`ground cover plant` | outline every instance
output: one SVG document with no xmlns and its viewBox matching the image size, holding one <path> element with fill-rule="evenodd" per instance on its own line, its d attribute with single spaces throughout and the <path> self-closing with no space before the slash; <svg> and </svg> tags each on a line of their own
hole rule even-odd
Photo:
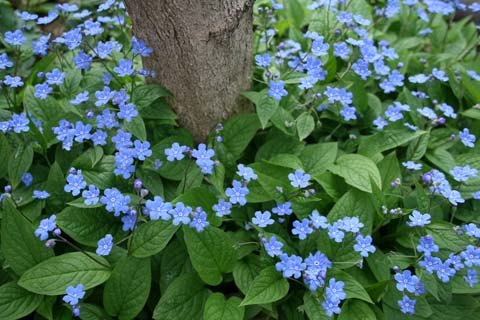
<svg viewBox="0 0 480 320">
<path fill-rule="evenodd" d="M 142 58 L 154 54 L 147 43 L 132 36 L 129 18 L 120 0 L 59 3 L 32 1 L 15 9 L 9 1 L 0 1 L 0 177 L 5 190 L 1 196 L 0 319 L 19 319 L 27 316 L 38 319 L 245 319 L 476 319 L 480 316 L 479 249 L 480 151 L 476 137 L 480 132 L 480 72 L 478 27 L 468 18 L 455 21 L 455 11 L 480 12 L 480 4 L 465 5 L 457 1 L 424 0 L 382 1 L 348 0 L 320 0 L 256 1 L 254 8 L 254 63 L 251 90 L 243 94 L 255 107 L 257 112 L 237 115 L 216 125 L 207 140 L 196 144 L 188 131 L 177 126 L 176 115 L 168 106 L 169 90 L 151 82 L 156 73 L 142 68 Z"/>
</svg>

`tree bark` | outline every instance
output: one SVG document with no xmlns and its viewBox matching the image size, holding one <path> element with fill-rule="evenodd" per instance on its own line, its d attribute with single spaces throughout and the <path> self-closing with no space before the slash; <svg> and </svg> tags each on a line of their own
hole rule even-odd
<svg viewBox="0 0 480 320">
<path fill-rule="evenodd" d="M 179 117 L 179 123 L 191 131 L 196 141 L 204 141 L 211 129 L 221 120 L 250 108 L 248 102 L 240 97 L 240 93 L 249 89 L 252 64 L 251 48 L 252 36 L 252 16 L 253 0 L 125 0 L 127 10 L 132 20 L 134 34 L 154 49 L 154 54 L 143 60 L 145 68 L 153 70 L 157 73 L 156 81 L 163 85 L 173 93 L 173 97 L 169 102 Z"/>
</svg>

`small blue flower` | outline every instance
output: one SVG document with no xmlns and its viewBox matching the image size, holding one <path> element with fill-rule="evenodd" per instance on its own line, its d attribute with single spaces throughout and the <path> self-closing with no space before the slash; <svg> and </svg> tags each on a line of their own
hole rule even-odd
<svg viewBox="0 0 480 320">
<path fill-rule="evenodd" d="M 114 94 L 108 86 L 105 86 L 102 91 L 96 91 L 95 94 L 96 99 L 95 106 L 99 107 L 104 105 L 108 103 L 113 97 Z"/>
<path fill-rule="evenodd" d="M 304 188 L 308 186 L 311 176 L 300 169 L 297 169 L 294 174 L 292 173 L 289 174 L 288 177 L 293 187 Z"/>
<path fill-rule="evenodd" d="M 113 241 L 112 243 L 113 238 L 111 234 L 107 234 L 104 238 L 100 239 L 97 244 L 97 248 L 96 251 L 97 255 L 101 256 L 105 256 L 109 255 L 113 247 Z"/>
<path fill-rule="evenodd" d="M 77 95 L 74 99 L 70 100 L 70 103 L 74 105 L 79 105 L 89 100 L 89 92 L 87 91 L 85 91 L 78 94 Z"/>
<path fill-rule="evenodd" d="M 146 203 L 146 207 L 145 214 L 149 216 L 151 220 L 157 220 L 161 218 L 163 220 L 170 220 L 171 218 L 170 213 L 169 213 L 173 208 L 172 204 L 168 202 L 164 202 L 164 200 L 159 196 L 155 196 L 153 201 L 151 200 L 147 200 Z"/>
<path fill-rule="evenodd" d="M 195 163 L 201 168 L 201 172 L 204 174 L 212 174 L 213 171 L 214 161 L 210 159 L 215 155 L 215 153 L 213 149 L 207 149 L 206 145 L 202 143 L 198 145 L 198 149 L 193 149 L 192 152 L 192 157 L 196 159 Z"/>
<path fill-rule="evenodd" d="M 308 219 L 304 218 L 301 222 L 297 220 L 293 222 L 294 229 L 293 227 L 292 232 L 293 235 L 298 235 L 300 240 L 304 240 L 308 237 L 306 236 L 310 234 L 314 231 L 313 230 L 310 226 L 310 222 Z"/>
<path fill-rule="evenodd" d="M 430 235 L 425 235 L 427 236 L 420 237 L 420 243 L 417 247 L 417 251 L 419 252 L 423 252 L 427 256 L 431 255 L 431 253 L 439 251 L 439 247 L 435 244 L 432 236 Z"/>
<path fill-rule="evenodd" d="M 293 276 L 296 279 L 300 278 L 302 273 L 306 269 L 306 265 L 301 257 L 295 255 L 289 256 L 286 254 L 281 254 L 280 257 L 281 261 L 276 263 L 276 270 L 283 273 L 283 278 L 289 278 Z"/>
<path fill-rule="evenodd" d="M 431 223 L 430 218 L 431 220 L 431 215 L 428 213 L 423 214 L 416 210 L 413 210 L 409 218 L 410 221 L 407 222 L 407 225 L 411 227 L 423 227 Z"/>
<path fill-rule="evenodd" d="M 71 286 L 67 287 L 66 291 L 66 295 L 63 297 L 63 301 L 73 306 L 74 306 L 78 305 L 79 299 L 82 299 L 85 295 L 85 293 L 83 284 L 79 284 L 75 287 Z"/>
<path fill-rule="evenodd" d="M 464 128 L 463 130 L 459 132 L 459 136 L 461 140 L 462 143 L 467 147 L 473 148 L 475 143 L 476 139 L 475 135 L 471 134 L 468 128 Z"/>
<path fill-rule="evenodd" d="M 422 164 L 416 163 L 412 161 L 408 161 L 406 162 L 402 162 L 402 165 L 409 170 L 414 171 L 421 170 L 422 168 Z"/>
<path fill-rule="evenodd" d="M 47 191 L 43 191 L 35 190 L 33 192 L 33 198 L 36 199 L 47 199 L 50 195 Z"/>
<path fill-rule="evenodd" d="M 450 172 L 450 173 L 456 181 L 461 182 L 465 182 L 470 178 L 477 178 L 478 174 L 478 169 L 474 168 L 472 168 L 468 165 L 467 165 L 463 167 L 459 166 L 454 167 Z"/>
<path fill-rule="evenodd" d="M 355 107 L 349 106 L 344 106 L 344 107 L 340 112 L 340 114 L 345 121 L 356 120 L 357 118 L 356 111 Z"/>
<path fill-rule="evenodd" d="M 132 75 L 134 72 L 133 65 L 133 61 L 131 60 L 125 59 L 121 59 L 119 62 L 119 66 L 115 67 L 114 67 L 113 71 L 119 76 L 122 77 Z"/>
<path fill-rule="evenodd" d="M 247 187 L 242 186 L 242 182 L 235 180 L 232 183 L 232 188 L 227 188 L 225 192 L 226 196 L 229 197 L 229 201 L 232 205 L 237 203 L 241 205 L 242 206 L 246 204 L 247 202 L 246 197 L 249 193 L 249 191 Z"/>
<path fill-rule="evenodd" d="M 249 167 L 247 167 L 242 164 L 238 164 L 237 167 L 237 175 L 238 175 L 243 178 L 246 182 L 250 182 L 252 180 L 257 180 L 258 176 L 255 174 L 253 169 Z"/>
<path fill-rule="evenodd" d="M 16 133 L 27 132 L 29 131 L 29 126 L 30 120 L 29 120 L 24 112 L 23 111 L 20 115 L 14 114 L 13 113 L 11 121 L 9 123 L 10 128 Z"/>
<path fill-rule="evenodd" d="M 2 53 L 1 55 L 0 53 L 0 70 L 5 70 L 3 69 L 9 68 L 13 66 L 13 63 L 8 59 L 8 55 L 6 53 Z"/>
<path fill-rule="evenodd" d="M 39 84 L 35 85 L 35 90 L 34 95 L 36 98 L 43 99 L 47 99 L 48 95 L 54 90 L 46 83 L 42 83 L 44 84 Z"/>
<path fill-rule="evenodd" d="M 141 161 L 145 161 L 144 160 L 152 155 L 152 151 L 150 149 L 150 143 L 147 141 L 143 142 L 143 143 L 139 140 L 135 140 L 134 143 L 134 148 L 133 153 L 136 158 Z"/>
<path fill-rule="evenodd" d="M 220 199 L 218 203 L 213 206 L 212 208 L 215 212 L 217 217 L 222 217 L 231 213 L 232 204 L 230 202 L 226 202 L 224 199 Z"/>
<path fill-rule="evenodd" d="M 268 255 L 272 257 L 279 256 L 284 253 L 282 251 L 283 243 L 279 241 L 277 241 L 275 236 L 271 236 L 269 240 L 267 242 L 267 239 L 263 237 L 261 239 L 266 251 Z"/>
<path fill-rule="evenodd" d="M 437 275 L 440 280 L 445 283 L 447 283 L 449 282 L 451 277 L 452 277 L 456 274 L 456 270 L 453 268 L 451 268 L 449 263 L 447 262 L 446 262 L 438 265 L 436 271 L 437 271 Z"/>
<path fill-rule="evenodd" d="M 476 283 L 478 283 L 478 274 L 477 270 L 473 269 L 469 269 L 467 270 L 467 274 L 464 278 L 465 281 L 469 284 L 470 288 L 473 288 Z"/>
<path fill-rule="evenodd" d="M 172 215 L 173 219 L 172 224 L 176 226 L 177 226 L 182 223 L 183 224 L 187 225 L 191 222 L 190 215 L 192 212 L 192 208 L 188 206 L 185 206 L 183 202 L 178 202 L 175 204 L 175 208 L 172 209 L 168 212 Z"/>
<path fill-rule="evenodd" d="M 136 37 L 132 37 L 132 51 L 134 54 L 138 54 L 142 56 L 143 57 L 148 57 L 152 52 L 153 54 L 153 49 L 148 47 L 145 42 L 146 41 L 141 40 L 137 40 L 137 38 Z"/>
<path fill-rule="evenodd" d="M 39 237 L 41 241 L 48 239 L 49 234 L 48 233 L 52 231 L 56 228 L 56 224 L 55 219 L 56 221 L 56 215 L 52 215 L 48 218 L 44 219 L 41 220 L 39 225 L 37 229 L 36 229 L 34 233 L 36 237 Z"/>
<path fill-rule="evenodd" d="M 261 211 L 257 211 L 256 210 L 255 215 L 252 219 L 252 223 L 260 227 L 260 228 L 264 228 L 268 226 L 269 225 L 274 224 L 275 220 L 271 219 L 271 213 L 268 211 L 263 212 L 263 214 Z"/>
<path fill-rule="evenodd" d="M 415 310 L 414 311 L 415 308 L 416 300 L 412 299 L 411 300 L 408 296 L 404 295 L 402 300 L 400 300 L 399 299 L 398 304 L 401 309 L 401 312 L 404 314 L 408 314 L 413 315 Z"/>
<path fill-rule="evenodd" d="M 284 96 L 288 95 L 288 93 L 284 88 L 284 81 L 279 80 L 278 82 L 272 81 L 269 82 L 269 86 L 268 95 L 274 98 L 276 99 L 274 100 L 280 101 Z"/>
<path fill-rule="evenodd" d="M 79 50 L 77 54 L 72 60 L 75 64 L 77 69 L 80 70 L 89 70 L 92 61 L 92 57 L 81 50 Z"/>
<path fill-rule="evenodd" d="M 432 75 L 438 80 L 442 82 L 445 82 L 449 80 L 447 76 L 446 77 L 445 72 L 436 68 L 435 67 L 432 71 Z"/>
<path fill-rule="evenodd" d="M 332 278 L 329 281 L 329 285 L 326 289 L 326 292 L 327 300 L 334 302 L 339 302 L 346 299 L 346 294 L 344 290 L 345 283 L 341 281 L 336 281 L 336 279 Z"/>
<path fill-rule="evenodd" d="M 31 173 L 30 173 L 27 172 L 22 175 L 21 180 L 24 184 L 24 185 L 28 187 L 32 184 L 33 180 L 33 177 Z"/>
<path fill-rule="evenodd" d="M 13 77 L 9 75 L 6 75 L 5 78 L 4 83 L 8 86 L 14 88 L 21 87 L 25 84 L 24 83 L 19 76 L 15 76 Z"/>
<path fill-rule="evenodd" d="M 341 229 L 340 231 L 339 224 L 337 223 L 332 224 L 334 225 L 328 225 L 328 234 L 329 238 L 333 240 L 338 243 L 341 243 L 343 240 L 345 236 L 345 234 Z"/>
<path fill-rule="evenodd" d="M 82 172 L 81 170 L 77 170 L 76 173 L 70 173 L 67 177 L 67 179 L 66 179 L 68 183 L 64 186 L 64 191 L 67 192 L 71 192 L 73 196 L 76 196 L 80 194 L 81 190 L 83 190 L 87 185 L 83 177 Z"/>
<path fill-rule="evenodd" d="M 23 34 L 21 30 L 15 30 L 14 32 L 8 31 L 5 33 L 4 40 L 7 43 L 15 46 L 19 46 L 27 40 L 27 39 Z"/>
<path fill-rule="evenodd" d="M 415 288 L 416 284 L 420 281 L 418 277 L 416 275 L 412 275 L 410 270 L 405 270 L 401 273 L 399 273 L 395 274 L 394 278 L 397 282 L 396 286 L 397 290 L 402 291 L 406 290 L 411 293 L 414 293 L 416 289 Z"/>
<path fill-rule="evenodd" d="M 66 75 L 66 73 L 65 72 L 61 72 L 57 67 L 50 72 L 46 73 L 46 83 L 50 85 L 61 85 Z"/>
<path fill-rule="evenodd" d="M 271 211 L 279 216 L 287 215 L 291 215 L 293 212 L 292 208 L 291 207 L 291 202 L 286 202 L 284 203 L 277 203 L 277 206 L 273 208 L 272 209 Z"/>
<path fill-rule="evenodd" d="M 184 153 L 188 151 L 190 149 L 186 146 L 181 146 L 177 143 L 176 142 L 172 144 L 171 148 L 168 148 L 164 151 L 168 161 L 172 162 L 176 160 L 182 160 L 184 157 Z"/>
<path fill-rule="evenodd" d="M 369 253 L 373 253 L 377 250 L 376 249 L 371 243 L 372 243 L 372 237 L 368 235 L 364 237 L 362 235 L 358 235 L 356 238 L 356 243 L 353 247 L 356 252 L 360 252 L 361 257 L 368 257 Z"/>
<path fill-rule="evenodd" d="M 190 225 L 191 228 L 195 228 L 197 232 L 201 232 L 210 224 L 207 220 L 207 213 L 201 208 L 199 207 L 194 211 Z"/>
<path fill-rule="evenodd" d="M 268 53 L 263 54 L 265 55 L 256 55 L 255 57 L 256 65 L 260 67 L 263 67 L 268 68 L 270 65 L 274 60 L 273 56 L 272 58 Z"/>
<path fill-rule="evenodd" d="M 319 214 L 320 213 L 316 210 L 313 210 L 310 216 L 309 217 L 311 222 L 314 229 L 327 229 L 328 227 L 328 221 L 326 217 Z"/>
<path fill-rule="evenodd" d="M 127 122 L 131 122 L 138 114 L 138 112 L 133 103 L 129 103 L 127 104 L 120 104 L 119 109 L 118 117 L 119 119 L 123 119 Z"/>
<path fill-rule="evenodd" d="M 312 51 L 313 55 L 318 56 L 323 56 L 328 54 L 329 49 L 330 45 L 328 43 L 324 43 L 324 37 L 322 36 L 317 37 L 312 43 Z"/>
<path fill-rule="evenodd" d="M 101 197 L 100 202 L 106 206 L 106 210 L 110 212 L 114 212 L 114 216 L 118 216 L 122 213 L 129 213 L 130 196 L 125 196 L 116 188 L 109 189 L 104 189 L 104 196 Z"/>
<path fill-rule="evenodd" d="M 100 190 L 96 187 L 93 185 L 89 185 L 88 190 L 84 190 L 82 193 L 82 197 L 85 198 L 84 203 L 87 205 L 93 205 L 97 204 L 99 200 Z"/>
</svg>

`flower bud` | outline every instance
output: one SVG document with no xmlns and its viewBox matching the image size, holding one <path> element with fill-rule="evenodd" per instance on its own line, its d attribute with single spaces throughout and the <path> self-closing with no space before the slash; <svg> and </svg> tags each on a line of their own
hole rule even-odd
<svg viewBox="0 0 480 320">
<path fill-rule="evenodd" d="M 140 193 L 141 198 L 145 198 L 147 195 L 148 197 L 149 191 L 146 189 L 142 189 L 141 188 Z"/>
<path fill-rule="evenodd" d="M 45 243 L 45 247 L 48 248 L 52 248 L 54 247 L 56 243 L 55 239 L 48 239 Z"/>
<path fill-rule="evenodd" d="M 9 193 L 13 190 L 12 189 L 11 185 L 7 185 L 4 187 L 4 191 L 7 193 Z"/>
<path fill-rule="evenodd" d="M 135 179 L 133 185 L 134 185 L 134 189 L 138 191 L 139 190 L 142 188 L 143 184 L 141 180 L 139 179 Z"/>
</svg>

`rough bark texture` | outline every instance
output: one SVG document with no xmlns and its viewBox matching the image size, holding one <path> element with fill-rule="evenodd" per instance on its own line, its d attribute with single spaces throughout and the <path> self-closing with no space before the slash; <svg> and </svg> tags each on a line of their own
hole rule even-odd
<svg viewBox="0 0 480 320">
<path fill-rule="evenodd" d="M 127 10 L 132 20 L 134 32 L 137 38 L 145 40 L 154 50 L 153 56 L 143 60 L 145 67 L 157 71 L 157 81 L 170 90 L 174 96 L 170 102 L 173 108 L 178 115 L 180 124 L 190 130 L 197 141 L 202 141 L 213 127 L 221 120 L 249 108 L 249 104 L 240 97 L 240 93 L 248 89 L 250 84 L 249 77 L 251 73 L 252 12 L 253 0 L 125 0 Z"/>
</svg>

